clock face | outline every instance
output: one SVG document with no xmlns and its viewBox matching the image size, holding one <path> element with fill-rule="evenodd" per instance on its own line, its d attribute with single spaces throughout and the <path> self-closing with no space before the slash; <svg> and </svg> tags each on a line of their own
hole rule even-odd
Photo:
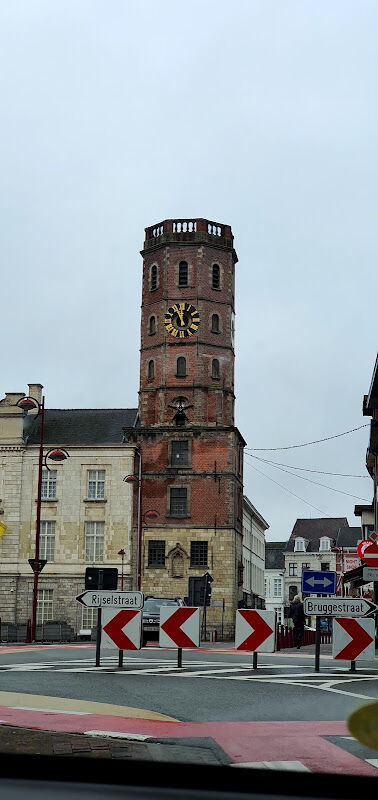
<svg viewBox="0 0 378 800">
<path fill-rule="evenodd" d="M 188 338 L 194 334 L 197 330 L 200 322 L 200 318 L 198 310 L 191 304 L 186 302 L 180 302 L 168 308 L 165 314 L 164 323 L 167 333 L 177 338 Z"/>
</svg>

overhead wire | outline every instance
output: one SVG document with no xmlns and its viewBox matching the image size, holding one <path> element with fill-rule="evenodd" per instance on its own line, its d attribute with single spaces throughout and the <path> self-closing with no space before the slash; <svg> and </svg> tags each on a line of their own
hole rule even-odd
<svg viewBox="0 0 378 800">
<path fill-rule="evenodd" d="M 329 513 L 317 507 L 313 504 L 298 495 L 266 474 L 253 465 L 249 463 L 247 465 L 266 478 L 286 491 L 290 494 L 298 499 L 302 502 L 324 515 Z"/>
<path fill-rule="evenodd" d="M 298 475 L 292 472 L 277 465 L 269 464 L 269 466 L 275 466 L 275 468 L 292 476 L 306 481 L 315 485 L 320 486 L 334 492 L 338 493 L 358 499 L 368 503 L 370 501 L 365 498 L 360 497 L 348 492 L 331 487 L 316 481 L 314 481 L 301 475 Z M 256 458 L 255 456 L 250 456 L 249 453 L 247 457 Z"/>
<path fill-rule="evenodd" d="M 263 451 L 271 451 L 286 450 L 300 448 L 327 441 L 344 436 L 359 430 L 370 425 L 370 423 L 366 423 L 358 427 L 327 437 L 321 439 L 294 445 L 277 447 L 269 448 L 248 448 L 248 452 Z"/>
<path fill-rule="evenodd" d="M 339 473 L 335 472 L 329 472 L 318 470 L 303 468 L 296 466 L 273 461 L 266 459 L 247 453 L 251 457 L 255 459 L 270 465 L 274 465 L 307 472 L 333 476 L 352 478 L 358 478 L 369 479 L 370 476 L 366 475 L 348 474 Z"/>
</svg>

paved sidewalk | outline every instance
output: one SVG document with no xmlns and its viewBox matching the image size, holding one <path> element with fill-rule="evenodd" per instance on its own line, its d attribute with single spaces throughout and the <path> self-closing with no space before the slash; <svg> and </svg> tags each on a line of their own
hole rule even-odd
<svg viewBox="0 0 378 800">
<path fill-rule="evenodd" d="M 218 765 L 227 764 L 230 760 L 216 743 L 207 737 L 199 739 L 187 738 L 184 745 L 180 740 L 171 739 L 159 740 L 153 739 L 146 741 L 132 741 L 121 738 L 114 738 L 81 734 L 61 733 L 0 725 L 0 753 L 48 755 L 71 757 L 99 758 L 166 762 L 197 763 Z"/>
</svg>

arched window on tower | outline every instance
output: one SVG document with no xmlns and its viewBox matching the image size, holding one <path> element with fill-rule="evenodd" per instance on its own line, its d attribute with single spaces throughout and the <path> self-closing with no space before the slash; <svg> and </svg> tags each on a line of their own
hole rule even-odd
<svg viewBox="0 0 378 800">
<path fill-rule="evenodd" d="M 213 264 L 212 269 L 212 288 L 215 289 L 219 289 L 220 287 L 220 268 L 218 264 Z"/>
<path fill-rule="evenodd" d="M 186 366 L 186 358 L 182 356 L 181 356 L 177 358 L 176 372 L 176 376 L 179 377 L 186 377 L 187 373 Z"/>
<path fill-rule="evenodd" d="M 215 313 L 213 313 L 211 319 L 211 332 L 215 333 L 219 333 L 220 331 L 220 324 L 219 315 Z"/>
<path fill-rule="evenodd" d="M 148 331 L 149 335 L 154 335 L 156 332 L 156 318 L 154 315 L 149 318 L 149 320 Z"/>
<path fill-rule="evenodd" d="M 150 278 L 150 290 L 153 291 L 157 289 L 158 271 L 158 269 L 156 265 L 152 265 L 151 269 Z"/>
<path fill-rule="evenodd" d="M 147 374 L 148 380 L 153 380 L 155 376 L 155 367 L 153 359 L 148 362 L 148 372 Z"/>
<path fill-rule="evenodd" d="M 179 287 L 187 287 L 188 285 L 188 265 L 186 261 L 181 261 L 179 264 L 179 270 L 178 283 Z"/>
<path fill-rule="evenodd" d="M 220 367 L 219 360 L 215 358 L 215 359 L 212 360 L 212 377 L 215 381 L 220 379 Z"/>
</svg>

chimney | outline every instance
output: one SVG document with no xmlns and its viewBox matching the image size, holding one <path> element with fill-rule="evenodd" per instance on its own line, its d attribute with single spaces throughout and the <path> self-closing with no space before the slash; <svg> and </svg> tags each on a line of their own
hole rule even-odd
<svg viewBox="0 0 378 800">
<path fill-rule="evenodd" d="M 7 392 L 6 391 L 4 399 L 0 402 L 4 405 L 13 406 L 17 405 L 18 401 L 25 397 L 25 393 L 23 392 Z"/>
<path fill-rule="evenodd" d="M 42 400 L 42 393 L 43 385 L 39 384 L 40 383 L 36 383 L 34 384 L 28 384 L 28 396 L 29 396 L 36 400 L 40 404 Z"/>
</svg>

